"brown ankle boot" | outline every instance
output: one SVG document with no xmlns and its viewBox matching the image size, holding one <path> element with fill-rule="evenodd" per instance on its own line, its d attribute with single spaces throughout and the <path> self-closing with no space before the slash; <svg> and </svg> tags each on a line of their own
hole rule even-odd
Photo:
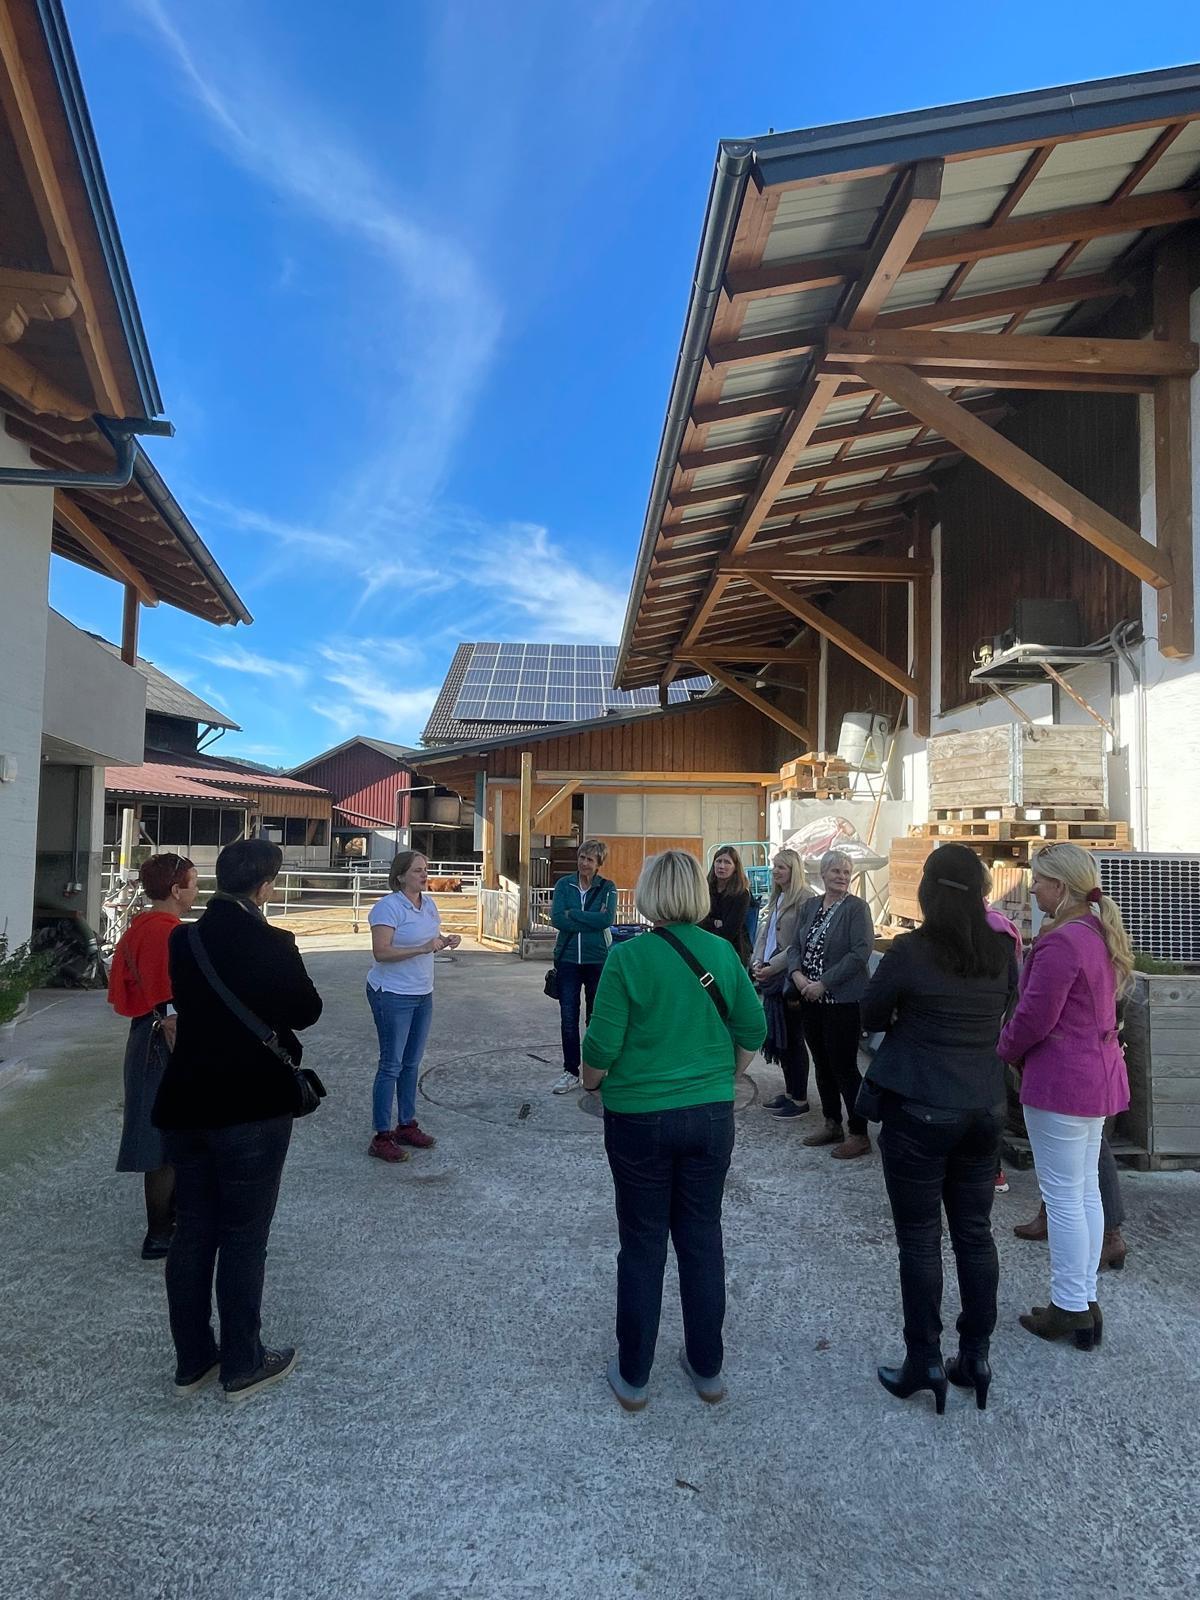
<svg viewBox="0 0 1200 1600">
<path fill-rule="evenodd" d="M 830 1152 L 833 1158 L 843 1160 L 855 1159 L 870 1154 L 872 1147 L 869 1137 L 865 1134 L 857 1135 L 852 1134 Z"/>
<path fill-rule="evenodd" d="M 1104 1230 L 1102 1250 L 1099 1262 L 1099 1270 L 1123 1270 L 1128 1249 L 1119 1227 Z"/>
<path fill-rule="evenodd" d="M 1045 1205 L 1043 1201 L 1035 1218 L 1028 1222 L 1014 1226 L 1013 1231 L 1015 1236 L 1024 1240 L 1039 1241 L 1045 1241 L 1048 1237 L 1048 1226 Z"/>
<path fill-rule="evenodd" d="M 813 1147 L 834 1144 L 841 1144 L 845 1139 L 845 1132 L 841 1123 L 826 1120 L 820 1129 L 802 1140 L 803 1145 Z"/>
<path fill-rule="evenodd" d="M 1091 1309 L 1073 1313 L 1059 1307 L 1052 1301 L 1045 1307 L 1035 1307 L 1030 1313 L 1022 1314 L 1019 1319 L 1022 1326 L 1035 1335 L 1046 1340 L 1054 1340 L 1071 1335 L 1077 1348 L 1084 1350 L 1093 1350 L 1095 1343 L 1095 1326 Z"/>
</svg>

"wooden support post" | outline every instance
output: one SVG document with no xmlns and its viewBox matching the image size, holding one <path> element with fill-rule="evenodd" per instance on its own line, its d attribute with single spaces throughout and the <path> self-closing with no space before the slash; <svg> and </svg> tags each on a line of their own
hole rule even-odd
<svg viewBox="0 0 1200 1600">
<path fill-rule="evenodd" d="M 1190 384 L 1185 376 L 1160 379 L 1153 397 L 1156 545 L 1170 564 L 1173 582 L 1157 596 L 1156 631 L 1162 655 L 1175 658 L 1190 657 L 1194 652 L 1194 590 L 1191 463 Z M 1153 274 L 1154 341 L 1184 342 L 1189 338 L 1189 281 L 1187 245 L 1181 237 L 1169 237 L 1158 252 Z"/>
<path fill-rule="evenodd" d="M 1170 557 L 992 428 L 968 413 L 914 371 L 881 363 L 865 368 L 868 380 L 889 398 L 909 410 L 1038 507 L 1098 548 L 1101 552 L 1157 589 L 1169 587 L 1172 578 Z"/>
<path fill-rule="evenodd" d="M 746 684 L 723 669 L 714 661 L 697 659 L 696 663 L 704 672 L 766 717 L 794 735 L 808 748 L 812 748 L 813 738 L 810 729 L 788 716 Z"/>
<path fill-rule="evenodd" d="M 912 633 L 910 641 L 910 652 L 913 675 L 917 685 L 917 693 L 911 705 L 911 727 L 917 737 L 928 738 L 931 730 L 932 666 L 932 573 L 930 511 L 928 500 L 917 500 L 914 510 L 913 558 L 924 565 L 924 573 L 913 582 L 911 596 Z"/>
<path fill-rule="evenodd" d="M 144 605 L 154 607 L 159 603 L 157 593 L 147 580 L 92 520 L 66 491 L 59 489 L 54 491 L 54 517 L 69 533 L 92 553 L 109 574 L 135 589 Z"/>
<path fill-rule="evenodd" d="M 532 819 L 531 827 L 534 832 L 543 831 L 540 826 L 552 813 L 561 802 L 575 793 L 581 786 L 583 779 L 578 778 L 564 782 L 549 800 L 537 810 Z"/>
<path fill-rule="evenodd" d="M 495 844 L 495 828 L 492 816 L 488 814 L 487 801 L 487 790 L 485 786 L 481 833 L 482 858 L 481 865 L 481 887 L 490 889 L 496 887 Z"/>
<path fill-rule="evenodd" d="M 126 584 L 124 591 L 121 644 L 121 660 L 131 667 L 137 666 L 140 612 L 140 597 L 137 590 L 131 585 Z"/>
<path fill-rule="evenodd" d="M 519 893 L 518 924 L 519 938 L 523 938 L 530 922 L 531 912 L 532 865 L 531 852 L 531 824 L 533 777 L 533 753 L 527 750 L 521 753 L 519 812 L 518 888 Z"/>
</svg>

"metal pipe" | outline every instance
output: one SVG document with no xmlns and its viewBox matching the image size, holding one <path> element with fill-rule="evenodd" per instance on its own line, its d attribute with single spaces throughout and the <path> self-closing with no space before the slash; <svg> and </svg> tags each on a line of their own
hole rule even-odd
<svg viewBox="0 0 1200 1600">
<path fill-rule="evenodd" d="M 135 435 L 150 434 L 167 437 L 174 436 L 174 426 L 169 421 L 141 418 L 111 419 L 95 414 L 93 423 L 114 450 L 115 466 L 109 473 L 102 473 L 50 468 L 0 468 L 0 485 L 54 488 L 99 489 L 126 487 L 132 480 L 138 454 Z"/>
</svg>

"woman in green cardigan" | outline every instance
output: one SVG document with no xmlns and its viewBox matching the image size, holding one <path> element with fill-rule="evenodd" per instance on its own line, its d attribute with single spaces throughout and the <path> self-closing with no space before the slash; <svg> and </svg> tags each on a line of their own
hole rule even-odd
<svg viewBox="0 0 1200 1600">
<path fill-rule="evenodd" d="M 685 1337 L 680 1363 L 702 1399 L 712 1404 L 724 1398 L 722 1325 L 726 1306 L 721 1211 L 724 1185 L 734 1142 L 733 1106 L 735 1075 L 745 1072 L 767 1033 L 762 1005 L 733 945 L 695 926 L 708 914 L 709 896 L 700 863 L 685 851 L 669 850 L 646 861 L 635 891 L 635 903 L 653 931 L 614 948 L 605 964 L 583 1050 L 583 1087 L 600 1090 L 604 1106 L 605 1146 L 613 1176 L 620 1247 L 617 1270 L 617 1354 L 608 1365 L 608 1382 L 626 1411 L 644 1408 L 657 1337 L 668 1239 L 675 1245 Z"/>
</svg>

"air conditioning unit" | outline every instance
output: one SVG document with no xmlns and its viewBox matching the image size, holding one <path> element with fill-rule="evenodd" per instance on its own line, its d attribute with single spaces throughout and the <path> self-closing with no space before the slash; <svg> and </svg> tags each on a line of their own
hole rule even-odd
<svg viewBox="0 0 1200 1600">
<path fill-rule="evenodd" d="M 1134 949 L 1159 959 L 1184 963 L 1200 963 L 1200 856 L 1176 854 L 1123 854 L 1100 852 L 1095 853 L 1103 889 L 1119 906 Z"/>
</svg>

